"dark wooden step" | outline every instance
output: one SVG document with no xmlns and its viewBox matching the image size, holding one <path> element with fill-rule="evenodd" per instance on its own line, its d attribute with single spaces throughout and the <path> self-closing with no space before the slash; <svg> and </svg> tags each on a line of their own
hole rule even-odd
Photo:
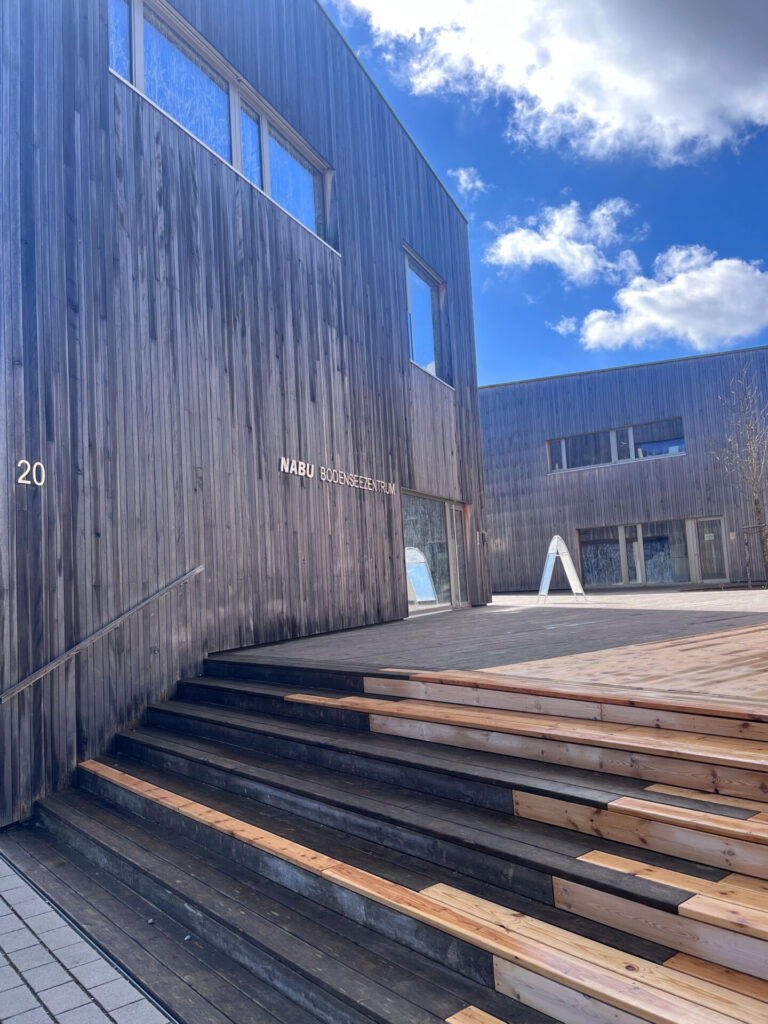
<svg viewBox="0 0 768 1024">
<path fill-rule="evenodd" d="M 564 877 L 671 911 L 692 895 L 623 878 L 619 889 L 614 871 L 592 872 L 578 858 L 597 850 L 616 856 L 638 856 L 627 846 L 506 815 L 393 787 L 287 761 L 266 763 L 242 751 L 238 752 L 166 733 L 145 729 L 118 737 L 118 750 L 157 769 L 174 773 L 183 786 L 185 780 L 196 780 L 270 807 L 275 807 L 441 865 L 551 904 L 553 877 Z M 651 855 L 655 863 L 682 871 L 692 870 L 717 881 L 727 872 Z M 142 777 L 142 766 L 132 769 Z M 158 783 L 161 777 L 156 774 L 150 780 Z M 231 813 L 241 813 L 235 804 Z"/>
<path fill-rule="evenodd" d="M 92 941 L 106 950 L 111 958 L 161 1005 L 174 1019 L 187 1024 L 320 1024 L 319 1019 L 263 982 L 152 903 L 148 901 L 114 875 L 97 866 L 80 852 L 37 824 L 29 824 L 0 835 L 0 848 L 14 866 L 77 925 Z"/>
<path fill-rule="evenodd" d="M 414 974 L 414 954 L 357 923 L 354 940 L 342 932 L 353 924 L 282 884 L 284 869 L 268 880 L 256 878 L 246 863 L 203 849 L 175 829 L 163 830 L 87 797 L 76 793 L 45 802 L 39 810 L 45 825 L 163 909 L 180 918 L 184 925 L 207 937 L 220 950 L 301 1003 L 325 1021 L 385 1021 L 406 1020 L 431 1024 L 472 1003 L 464 996 L 468 987 L 476 992 L 478 987 L 462 982 L 459 995 L 434 979 L 435 964 L 418 957 L 421 973 Z M 502 1002 L 511 1020 L 539 1022 L 545 1019 L 490 992 L 494 1000 Z M 400 962 L 395 964 L 383 954 L 397 949 Z M 329 918 L 333 918 L 338 928 L 329 927 Z"/>
</svg>

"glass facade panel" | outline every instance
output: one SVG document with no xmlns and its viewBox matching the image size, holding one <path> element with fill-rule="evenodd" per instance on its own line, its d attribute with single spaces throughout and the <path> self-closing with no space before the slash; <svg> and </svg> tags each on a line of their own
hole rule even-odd
<svg viewBox="0 0 768 1024">
<path fill-rule="evenodd" d="M 261 152 L 261 144 L 260 121 L 258 115 L 245 105 L 243 105 L 240 113 L 242 149 L 243 174 L 254 184 L 259 188 L 263 187 Z"/>
<path fill-rule="evenodd" d="M 109 64 L 112 69 L 127 80 L 131 81 L 131 52 L 130 9 L 127 0 L 109 0 Z"/>
<path fill-rule="evenodd" d="M 700 519 L 696 523 L 701 575 L 702 580 L 718 580 L 727 578 L 721 519 Z"/>
<path fill-rule="evenodd" d="M 690 577 L 685 521 L 681 520 L 651 522 L 642 524 L 643 550 L 646 580 L 648 584 L 659 583 L 688 582 Z"/>
<path fill-rule="evenodd" d="M 434 287 L 419 274 L 409 262 L 408 266 L 410 358 L 429 373 L 436 375 L 436 366 L 434 336 Z"/>
<path fill-rule="evenodd" d="M 574 468 L 611 463 L 610 431 L 599 432 L 570 437 L 565 439 L 566 456 L 566 468 Z"/>
<path fill-rule="evenodd" d="M 580 530 L 579 535 L 583 582 L 585 586 L 609 586 L 623 583 L 621 550 L 618 526 Z"/>
<path fill-rule="evenodd" d="M 211 69 L 173 32 L 145 8 L 144 35 L 144 75 L 146 95 L 154 102 L 222 158 L 231 163 L 231 146 L 229 100 L 226 83 Z"/>
<path fill-rule="evenodd" d="M 451 582 L 449 546 L 447 528 L 446 506 L 444 502 L 403 493 L 402 498 L 404 534 L 409 607 L 411 611 L 426 607 L 433 607 L 451 604 Z"/>
<path fill-rule="evenodd" d="M 322 234 L 322 187 L 320 175 L 286 139 L 270 129 L 269 139 L 270 193 L 272 198 L 304 225 L 317 234 Z"/>
<path fill-rule="evenodd" d="M 685 440 L 683 434 L 683 426 L 681 417 L 673 419 L 638 425 L 633 428 L 636 458 L 644 458 L 662 455 L 668 455 L 681 453 L 685 451 Z"/>
</svg>

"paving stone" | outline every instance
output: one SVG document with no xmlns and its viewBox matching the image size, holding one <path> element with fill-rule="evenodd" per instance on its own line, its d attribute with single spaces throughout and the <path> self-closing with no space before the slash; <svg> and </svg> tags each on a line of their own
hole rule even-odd
<svg viewBox="0 0 768 1024">
<path fill-rule="evenodd" d="M 9 953 L 34 945 L 37 941 L 37 937 L 25 927 L 21 926 L 15 930 L 0 936 L 0 947 L 4 952 Z"/>
<path fill-rule="evenodd" d="M 8 958 L 17 969 L 22 972 L 42 965 L 53 961 L 53 957 L 49 950 L 38 942 L 35 945 L 10 953 Z"/>
<path fill-rule="evenodd" d="M 106 1016 L 102 1010 L 94 1003 L 88 1004 L 57 1015 L 56 1019 L 58 1024 L 111 1024 L 110 1018 Z"/>
<path fill-rule="evenodd" d="M 52 1013 L 59 1015 L 64 1012 L 83 1005 L 90 1001 L 88 996 L 78 984 L 71 980 L 63 984 L 39 993 L 39 997 Z"/>
<path fill-rule="evenodd" d="M 14 912 L 25 920 L 31 917 L 45 913 L 51 909 L 49 904 L 31 892 L 29 898 L 18 903 L 13 906 Z"/>
<path fill-rule="evenodd" d="M 0 878 L 0 893 L 2 893 L 4 899 L 7 899 L 7 893 L 18 889 L 26 892 L 30 890 L 16 873 L 12 873 Z"/>
<path fill-rule="evenodd" d="M 52 1017 L 41 1007 L 30 1010 L 7 1019 L 6 1024 L 52 1024 Z"/>
<path fill-rule="evenodd" d="M 12 967 L 8 966 L 0 967 L 0 993 L 18 986 L 21 982 L 19 975 Z"/>
<path fill-rule="evenodd" d="M 62 920 L 59 914 L 54 911 L 48 910 L 48 911 L 25 919 L 25 924 L 38 935 L 44 935 L 45 933 L 61 926 Z"/>
<path fill-rule="evenodd" d="M 66 967 L 70 969 L 76 966 L 102 959 L 97 950 L 88 943 L 81 939 L 69 945 L 57 949 L 55 955 L 58 960 Z"/>
<path fill-rule="evenodd" d="M 0 935 L 19 929 L 20 924 L 19 918 L 13 913 L 10 912 L 0 916 Z"/>
<path fill-rule="evenodd" d="M 167 1017 L 151 1003 L 146 1000 L 141 1000 L 110 1012 L 116 1024 L 169 1024 Z"/>
<path fill-rule="evenodd" d="M 101 959 L 92 962 L 71 968 L 72 975 L 87 989 L 91 989 L 109 982 L 123 979 L 122 975 L 117 971 L 105 960 Z"/>
<path fill-rule="evenodd" d="M 46 932 L 44 940 L 47 947 L 56 953 L 60 949 L 78 942 L 77 935 L 72 928 L 62 922 L 60 927 Z"/>
<path fill-rule="evenodd" d="M 9 990 L 3 993 L 2 1000 L 2 1016 L 0 1020 L 5 1021 L 14 1016 L 28 1010 L 39 1007 L 39 1002 L 31 990 L 24 985 L 20 985 L 15 988 Z"/>
<path fill-rule="evenodd" d="M 131 983 L 121 977 L 120 979 L 94 988 L 91 993 L 106 1010 L 110 1011 L 136 1001 L 140 993 Z"/>
<path fill-rule="evenodd" d="M 22 973 L 24 981 L 37 993 L 71 981 L 70 975 L 57 963 L 52 962 Z"/>
</svg>

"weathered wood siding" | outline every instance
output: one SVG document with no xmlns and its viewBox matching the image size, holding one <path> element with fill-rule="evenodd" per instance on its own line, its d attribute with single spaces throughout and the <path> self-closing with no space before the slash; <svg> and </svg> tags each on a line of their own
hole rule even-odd
<svg viewBox="0 0 768 1024">
<path fill-rule="evenodd" d="M 733 380 L 747 367 L 768 397 L 768 349 L 764 348 L 483 388 L 479 390 L 493 589 L 498 592 L 537 589 L 548 543 L 554 534 L 560 534 L 577 557 L 577 530 L 588 527 L 723 515 L 730 579 L 747 578 L 742 527 L 755 522 L 750 496 L 725 472 L 715 455 L 723 448 L 730 415 L 720 396 L 727 396 Z M 668 418 L 682 416 L 687 454 L 549 475 L 546 440 Z"/>
<path fill-rule="evenodd" d="M 4 0 L 0 6 L 2 89 L 0 100 L 0 339 L 2 366 L 0 425 L 0 691 L 200 562 L 206 574 L 150 608 L 90 651 L 0 708 L 0 825 L 27 814 L 36 795 L 62 784 L 78 759 L 96 754 L 114 733 L 210 651 L 399 618 L 407 614 L 399 488 L 470 502 L 469 567 L 473 603 L 489 599 L 489 582 L 478 534 L 484 523 L 467 233 L 464 219 L 315 0 L 175 0 L 178 9 L 332 166 L 337 254 L 108 71 L 107 0 Z M 408 243 L 447 283 L 442 331 L 453 365 L 455 392 L 408 363 L 403 244 Z M 397 482 L 395 498 L 279 474 L 281 454 Z M 14 466 L 21 457 L 44 461 L 48 478 L 43 488 L 18 486 Z"/>
</svg>

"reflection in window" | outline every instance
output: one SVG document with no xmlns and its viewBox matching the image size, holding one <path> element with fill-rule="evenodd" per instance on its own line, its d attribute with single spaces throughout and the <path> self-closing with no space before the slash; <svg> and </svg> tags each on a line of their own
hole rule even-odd
<svg viewBox="0 0 768 1024">
<path fill-rule="evenodd" d="M 678 454 L 685 451 L 685 443 L 681 417 L 673 419 L 635 426 L 633 431 L 634 435 L 635 458 L 644 458 L 662 455 Z"/>
<path fill-rule="evenodd" d="M 145 8 L 144 35 L 144 78 L 146 95 L 183 126 L 226 161 L 231 161 L 231 147 L 229 101 L 226 82 L 211 69 L 166 26 Z"/>
<path fill-rule="evenodd" d="M 131 57 L 130 10 L 128 0 L 109 0 L 109 64 L 113 70 L 127 80 L 131 80 Z"/>
<path fill-rule="evenodd" d="M 260 122 L 257 114 L 243 103 L 241 110 L 241 121 L 243 174 L 254 184 L 259 188 L 263 187 L 261 156 Z"/>
<path fill-rule="evenodd" d="M 434 318 L 436 302 L 435 287 L 420 273 L 416 270 L 412 262 L 408 260 L 407 268 L 408 280 L 408 317 L 410 356 L 411 360 L 433 375 L 437 376 L 435 353 Z"/>
<path fill-rule="evenodd" d="M 318 234 L 322 234 L 322 184 L 321 177 L 308 161 L 283 137 L 270 130 L 269 139 L 270 193 L 274 200 L 311 230 Z"/>
<path fill-rule="evenodd" d="M 588 529 L 579 531 L 583 580 L 584 586 L 606 586 L 619 584 L 623 582 L 621 551 L 618 526 Z"/>
<path fill-rule="evenodd" d="M 409 605 L 412 611 L 425 606 L 451 605 L 451 582 L 450 561 L 445 502 L 402 493 L 402 504 Z"/>
<path fill-rule="evenodd" d="M 566 465 L 570 468 L 574 468 L 611 463 L 611 450 L 610 435 L 608 431 L 594 433 L 565 438 L 566 458 Z"/>
<path fill-rule="evenodd" d="M 646 523 L 642 524 L 643 546 L 646 579 L 648 583 L 661 583 L 686 582 L 690 580 L 685 521 L 676 520 Z"/>
</svg>

